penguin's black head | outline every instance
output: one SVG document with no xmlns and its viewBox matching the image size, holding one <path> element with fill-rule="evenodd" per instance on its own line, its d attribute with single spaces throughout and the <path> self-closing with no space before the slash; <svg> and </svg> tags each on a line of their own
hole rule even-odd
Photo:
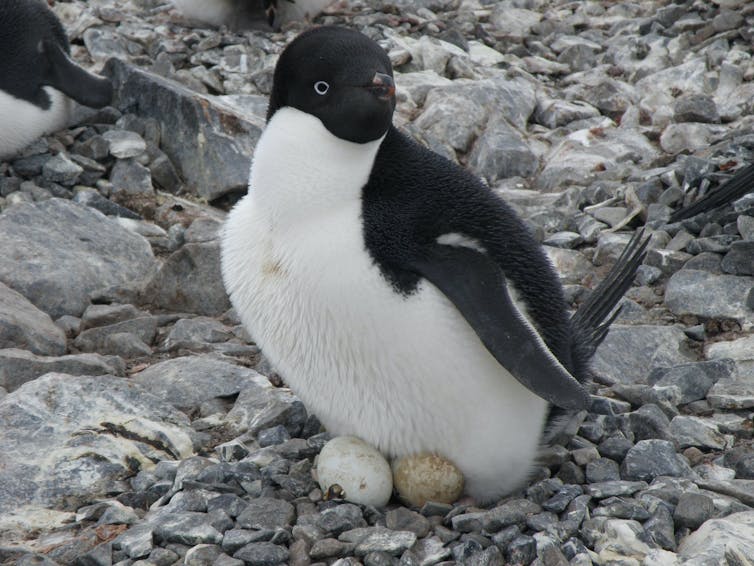
<svg viewBox="0 0 754 566">
<path fill-rule="evenodd" d="M 390 61 L 384 50 L 363 34 L 346 28 L 327 26 L 306 31 L 293 40 L 281 54 L 275 69 L 273 85 L 267 116 L 268 121 L 278 109 L 288 106 L 316 116 L 330 132 L 339 138 L 358 143 L 365 143 L 380 138 L 390 127 L 395 106 L 395 89 Z"/>
</svg>

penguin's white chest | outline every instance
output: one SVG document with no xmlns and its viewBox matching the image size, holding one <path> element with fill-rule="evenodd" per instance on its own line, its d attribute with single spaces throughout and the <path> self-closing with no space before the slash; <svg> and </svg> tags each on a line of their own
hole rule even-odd
<svg viewBox="0 0 754 566">
<path fill-rule="evenodd" d="M 436 288 L 424 280 L 416 292 L 405 297 L 391 287 L 365 249 L 361 209 L 361 189 L 366 182 L 380 141 L 359 145 L 334 138 L 316 118 L 286 107 L 276 113 L 259 142 L 253 163 L 249 193 L 228 216 L 223 240 L 223 276 L 232 301 L 250 333 L 300 398 L 332 433 L 357 435 L 393 457 L 432 450 L 452 460 L 466 476 L 467 493 L 486 500 L 513 489 L 524 480 L 537 453 L 547 404 L 521 385 L 494 360 L 457 310 Z"/>
<path fill-rule="evenodd" d="M 45 110 L 27 101 L 15 97 L 0 89 L 0 159 L 10 157 L 41 136 L 61 129 L 66 126 L 69 117 L 72 104 L 71 100 L 62 93 L 51 87 L 44 87 L 51 99 L 51 106 Z"/>
</svg>

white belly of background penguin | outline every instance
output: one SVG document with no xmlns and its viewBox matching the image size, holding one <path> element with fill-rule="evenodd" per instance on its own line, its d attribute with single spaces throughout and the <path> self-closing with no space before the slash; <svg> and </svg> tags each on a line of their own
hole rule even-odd
<svg viewBox="0 0 754 566">
<path fill-rule="evenodd" d="M 72 99 L 88 106 L 100 107 L 110 103 L 113 88 L 108 80 L 88 73 L 69 58 L 69 43 L 61 23 L 45 3 L 38 0 L 3 0 L 0 5 L 0 158 L 9 157 L 42 135 L 66 127 L 72 106 Z"/>
<path fill-rule="evenodd" d="M 266 127 L 254 153 L 249 192 L 229 214 L 223 237 L 223 277 L 232 301 L 248 330 L 294 391 L 332 434 L 357 435 L 390 457 L 434 452 L 453 462 L 465 476 L 467 494 L 486 502 L 514 489 L 525 480 L 535 460 L 552 403 L 568 411 L 584 407 L 589 399 L 580 382 L 588 377 L 587 362 L 606 330 L 601 324 L 622 293 L 607 300 L 597 293 L 581 319 L 569 320 L 558 280 L 538 245 L 507 206 L 467 172 L 409 140 L 391 125 L 395 101 L 389 61 L 383 50 L 365 36 L 346 29 L 325 27 L 307 31 L 288 46 L 277 64 Z M 610 285 L 628 286 L 642 251 L 636 245 Z"/>
</svg>

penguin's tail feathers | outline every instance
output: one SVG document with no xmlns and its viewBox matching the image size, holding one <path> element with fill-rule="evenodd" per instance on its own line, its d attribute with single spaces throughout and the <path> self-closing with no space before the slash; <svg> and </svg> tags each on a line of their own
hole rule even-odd
<svg viewBox="0 0 754 566">
<path fill-rule="evenodd" d="M 592 292 L 576 311 L 572 317 L 571 322 L 574 333 L 574 344 L 578 350 L 577 357 L 585 361 L 591 359 L 597 348 L 605 338 L 611 324 L 619 314 L 621 307 L 615 308 L 632 283 L 638 268 L 645 258 L 649 237 L 644 238 L 644 227 L 635 232 L 618 259 L 606 277 Z"/>
<path fill-rule="evenodd" d="M 705 212 L 724 205 L 737 199 L 743 196 L 754 189 L 754 163 L 739 170 L 715 190 L 710 192 L 699 200 L 687 206 L 676 210 L 670 217 L 670 222 L 678 222 L 682 220 L 690 218 L 700 213 Z"/>
</svg>

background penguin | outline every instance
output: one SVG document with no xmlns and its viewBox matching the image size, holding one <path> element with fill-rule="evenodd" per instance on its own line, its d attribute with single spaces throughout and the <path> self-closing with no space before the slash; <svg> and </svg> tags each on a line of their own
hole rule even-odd
<svg viewBox="0 0 754 566">
<path fill-rule="evenodd" d="M 173 0 L 176 9 L 187 18 L 215 26 L 225 25 L 233 29 L 264 29 L 271 27 L 276 30 L 287 22 L 311 19 L 317 16 L 327 5 L 331 4 L 334 0 Z"/>
<path fill-rule="evenodd" d="M 3 0 L 0 4 L 0 157 L 9 157 L 42 135 L 65 127 L 71 111 L 71 102 L 68 97 L 84 105 L 97 108 L 107 105 L 112 97 L 112 86 L 108 80 L 91 74 L 69 59 L 70 48 L 66 34 L 56 15 L 41 0 Z"/>
<path fill-rule="evenodd" d="M 588 361 L 607 330 L 608 315 L 623 294 L 643 256 L 644 245 L 636 237 L 605 282 L 573 319 L 569 317 L 558 278 L 540 247 L 514 212 L 474 176 L 407 137 L 391 125 L 395 99 L 390 60 L 378 45 L 360 33 L 343 28 L 321 27 L 302 33 L 282 53 L 276 67 L 266 126 L 254 153 L 249 192 L 229 214 L 223 236 L 222 266 L 225 285 L 245 326 L 295 392 L 331 433 L 359 436 L 392 458 L 432 451 L 450 460 L 464 473 L 467 493 L 480 501 L 490 501 L 518 487 L 526 479 L 540 448 L 551 403 L 562 412 L 586 408 L 590 398 L 580 382 L 589 377 Z"/>
</svg>

